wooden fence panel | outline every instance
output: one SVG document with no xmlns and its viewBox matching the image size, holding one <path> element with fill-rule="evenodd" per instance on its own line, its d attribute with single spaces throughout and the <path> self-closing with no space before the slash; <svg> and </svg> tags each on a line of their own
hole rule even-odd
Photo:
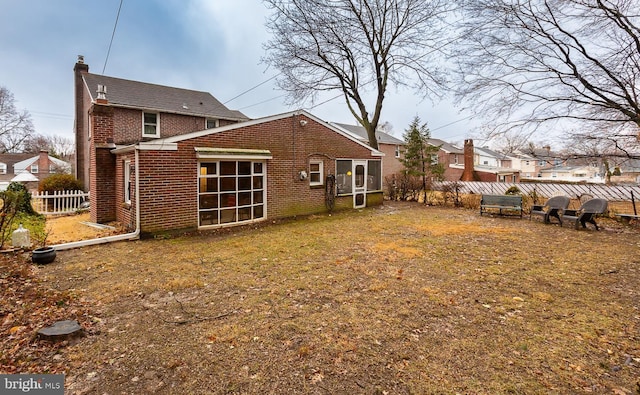
<svg viewBox="0 0 640 395">
<path fill-rule="evenodd" d="M 525 195 L 531 195 L 534 191 L 537 196 L 544 198 L 549 198 L 561 194 L 569 197 L 573 199 L 578 199 L 582 196 L 588 194 L 595 198 L 601 198 L 611 201 L 627 202 L 632 200 L 632 192 L 635 199 L 640 199 L 640 186 L 636 185 L 613 185 L 581 184 L 562 184 L 540 183 L 513 183 L 483 182 L 444 181 L 432 183 L 435 190 L 441 189 L 444 185 L 456 183 L 461 187 L 460 191 L 463 193 L 484 194 L 504 194 L 510 187 L 515 186 Z"/>
</svg>

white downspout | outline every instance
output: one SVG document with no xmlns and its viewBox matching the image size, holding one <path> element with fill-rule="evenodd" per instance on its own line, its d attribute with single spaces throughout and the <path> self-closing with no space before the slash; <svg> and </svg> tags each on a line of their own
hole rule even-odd
<svg viewBox="0 0 640 395">
<path fill-rule="evenodd" d="M 57 251 L 78 248 L 87 246 L 107 243 L 119 241 L 135 240 L 139 239 L 140 231 L 140 206 L 139 183 L 139 151 L 136 146 L 135 153 L 135 186 L 136 208 L 136 228 L 134 232 L 123 234 L 103 237 L 94 239 L 59 244 L 51 246 Z"/>
</svg>

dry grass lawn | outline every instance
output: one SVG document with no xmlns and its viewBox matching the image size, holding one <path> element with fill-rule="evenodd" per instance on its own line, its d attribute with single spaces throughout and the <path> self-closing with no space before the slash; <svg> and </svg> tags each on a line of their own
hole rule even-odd
<svg viewBox="0 0 640 395">
<path fill-rule="evenodd" d="M 603 219 L 604 231 L 578 231 L 526 219 L 481 217 L 474 211 L 387 202 L 383 207 L 311 217 L 264 226 L 183 237 L 112 244 L 59 252 L 56 262 L 37 270 L 46 287 L 67 291 L 92 305 L 93 333 L 59 351 L 67 366 L 66 386 L 68 394 L 432 394 L 545 394 L 590 393 L 637 394 L 640 390 L 640 232 L 637 226 L 625 226 Z"/>
</svg>

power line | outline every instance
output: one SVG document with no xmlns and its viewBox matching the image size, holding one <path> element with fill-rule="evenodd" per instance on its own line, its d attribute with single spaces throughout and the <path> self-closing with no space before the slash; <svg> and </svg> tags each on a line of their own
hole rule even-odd
<svg viewBox="0 0 640 395">
<path fill-rule="evenodd" d="M 237 110 L 241 110 L 259 105 L 282 97 L 286 96 L 286 94 L 284 94 L 268 99 L 267 99 L 263 101 L 250 105 L 240 108 Z"/>
<path fill-rule="evenodd" d="M 112 34 L 105 61 L 102 72 L 103 76 L 104 74 L 108 60 L 110 53 L 115 34 L 118 22 L 121 9 L 122 8 L 123 0 L 120 0 L 120 2 Z"/>
<path fill-rule="evenodd" d="M 444 125 L 442 125 L 436 128 L 432 129 L 431 130 L 431 131 L 435 131 L 452 125 L 469 119 L 473 117 L 473 115 L 471 115 L 464 118 L 460 119 L 457 120 Z"/>
<path fill-rule="evenodd" d="M 224 102 L 225 105 L 230 102 L 236 99 L 253 90 L 278 77 L 281 73 L 279 73 L 264 81 L 241 93 L 234 97 Z"/>
</svg>

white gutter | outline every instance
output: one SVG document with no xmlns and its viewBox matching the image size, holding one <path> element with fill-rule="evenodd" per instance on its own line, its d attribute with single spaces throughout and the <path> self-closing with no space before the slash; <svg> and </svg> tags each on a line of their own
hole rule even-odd
<svg viewBox="0 0 640 395">
<path fill-rule="evenodd" d="M 51 246 L 57 251 L 79 248 L 92 245 L 102 244 L 119 241 L 138 240 L 140 233 L 140 206 L 139 183 L 139 152 L 136 148 L 135 153 L 135 168 L 136 180 L 135 184 L 136 200 L 136 228 L 134 232 L 118 235 L 108 236 L 94 239 L 65 243 L 55 245 Z"/>
</svg>

